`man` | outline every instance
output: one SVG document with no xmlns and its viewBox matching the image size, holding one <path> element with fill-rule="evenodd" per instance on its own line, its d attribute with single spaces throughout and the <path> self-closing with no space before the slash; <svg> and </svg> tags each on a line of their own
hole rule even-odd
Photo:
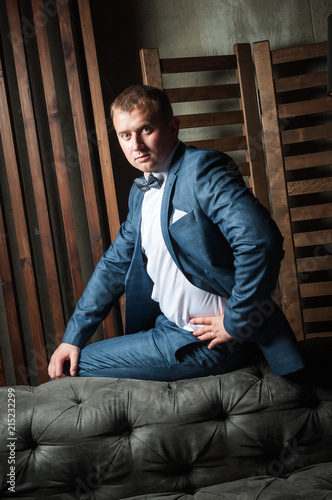
<svg viewBox="0 0 332 500">
<path fill-rule="evenodd" d="M 114 127 L 122 149 L 129 162 L 143 174 L 132 187 L 129 198 L 129 213 L 115 240 L 98 264 L 69 322 L 62 342 L 51 358 L 49 374 L 52 379 L 64 377 L 64 364 L 69 364 L 69 375 L 120 377 L 169 381 L 228 372 L 252 361 L 259 345 L 275 375 L 283 375 L 303 368 L 303 362 L 292 332 L 284 316 L 271 299 L 283 256 L 281 235 L 268 213 L 247 189 L 235 164 L 229 156 L 215 151 L 187 147 L 178 140 L 179 120 L 174 116 L 167 95 L 161 90 L 137 84 L 125 90 L 114 102 L 111 109 Z M 126 335 L 84 346 L 114 304 L 126 292 Z"/>
</svg>

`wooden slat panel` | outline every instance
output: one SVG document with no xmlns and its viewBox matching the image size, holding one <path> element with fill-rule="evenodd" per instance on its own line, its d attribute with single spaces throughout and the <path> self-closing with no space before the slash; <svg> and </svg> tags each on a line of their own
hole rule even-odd
<svg viewBox="0 0 332 500">
<path fill-rule="evenodd" d="M 332 281 L 328 281 L 326 282 L 314 283 L 310 283 L 300 284 L 300 293 L 302 298 L 308 297 L 325 296 L 332 295 Z"/>
<path fill-rule="evenodd" d="M 297 267 L 299 273 L 304 273 L 320 271 L 328 270 L 332 269 L 332 255 L 318 255 L 311 257 L 301 258 L 297 259 Z"/>
<path fill-rule="evenodd" d="M 285 314 L 298 340 L 304 339 L 299 292 L 297 284 L 297 275 L 290 218 L 288 208 L 287 192 L 284 174 L 282 146 L 280 140 L 280 133 L 274 87 L 273 71 L 269 43 L 262 42 L 253 44 L 257 80 L 261 104 L 266 157 L 270 185 L 271 201 L 273 209 L 273 215 L 284 237 L 284 243 L 285 257 L 282 261 L 280 275 Z"/>
<path fill-rule="evenodd" d="M 240 110 L 234 110 L 236 111 L 231 111 L 215 113 L 206 113 L 186 115 L 177 115 L 180 119 L 180 125 L 181 129 L 187 128 L 216 126 L 232 124 L 243 124 L 243 112 Z"/>
<path fill-rule="evenodd" d="M 246 139 L 244 135 L 239 137 L 227 137 L 216 139 L 210 139 L 194 141 L 187 141 L 186 144 L 195 146 L 199 148 L 216 149 L 220 151 L 229 152 L 237 150 L 246 149 Z"/>
<path fill-rule="evenodd" d="M 45 268 L 45 272 L 54 329 L 57 334 L 63 334 L 65 328 L 64 315 L 60 292 L 58 276 L 50 222 L 48 214 L 48 207 L 43 179 L 43 172 L 41 162 L 36 126 L 29 82 L 28 72 L 26 64 L 18 8 L 16 0 L 12 0 L 8 12 L 11 33 L 15 67 L 18 85 L 24 129 L 27 147 L 27 152 L 33 188 L 35 204 L 37 214 L 41 244 Z"/>
<path fill-rule="evenodd" d="M 318 87 L 327 85 L 327 71 L 323 71 L 321 72 L 313 73 L 281 78 L 275 80 L 275 84 L 276 92 L 278 93 L 290 91 L 306 89 Z"/>
<path fill-rule="evenodd" d="M 0 62 L 0 127 L 4 158 L 10 194 L 13 215 L 22 274 L 24 283 L 32 338 L 35 352 L 38 374 L 40 382 L 45 382 L 48 380 L 47 371 L 47 364 L 44 339 L 39 307 L 33 266 L 28 233 L 25 217 L 18 169 L 14 145 L 7 99 L 3 80 L 2 63 Z"/>
<path fill-rule="evenodd" d="M 104 189 L 106 206 L 111 240 L 114 241 L 117 235 L 120 225 L 115 187 L 112 164 L 110 153 L 107 130 L 101 87 L 99 76 L 99 70 L 97 62 L 97 57 L 92 24 L 90 8 L 88 0 L 78 0 L 79 9 L 83 38 L 88 74 L 95 126 Z M 115 336 L 115 331 L 112 312 L 104 321 L 104 334 L 107 339 Z M 121 314 L 124 318 L 124 309 Z"/>
<path fill-rule="evenodd" d="M 57 6 L 59 18 L 60 30 L 65 60 L 65 64 L 72 109 L 74 126 L 84 195 L 86 207 L 86 212 L 89 230 L 90 240 L 94 265 L 97 264 L 103 252 L 98 211 L 96 201 L 89 148 L 87 133 L 87 129 L 84 115 L 82 99 L 78 74 L 77 65 L 69 12 L 68 5 L 62 2 L 57 1 Z"/>
<path fill-rule="evenodd" d="M 247 159 L 251 166 L 250 181 L 253 193 L 269 211 L 270 205 L 268 193 L 267 180 L 265 168 L 265 161 L 262 143 L 260 119 L 258 111 L 258 107 L 256 96 L 256 89 L 254 71 L 250 44 L 238 44 L 234 46 L 234 52 L 237 57 L 237 77 L 240 87 L 241 96 L 240 101 L 244 116 L 244 121 L 243 132 L 246 137 L 247 144 L 246 155 Z"/>
<path fill-rule="evenodd" d="M 323 57 L 327 55 L 327 42 L 322 42 L 318 43 L 275 50 L 271 51 L 271 55 L 273 64 L 279 64 L 298 61 L 302 60 L 306 60 L 316 58 Z"/>
<path fill-rule="evenodd" d="M 232 55 L 225 55 L 223 56 L 211 56 L 182 58 L 160 59 L 161 73 L 173 73 L 194 72 L 236 69 L 237 65 L 236 57 Z"/>
<path fill-rule="evenodd" d="M 305 323 L 314 322 L 331 321 L 332 319 L 332 308 L 330 307 L 326 307 L 322 308 L 316 308 L 304 309 L 303 312 L 303 316 Z"/>
<path fill-rule="evenodd" d="M 234 70 L 241 66 L 237 73 L 239 84 L 203 87 L 166 89 L 171 102 L 187 102 L 205 99 L 242 98 L 243 92 L 247 95 L 246 99 L 247 103 L 246 108 L 247 112 L 246 123 L 243 111 L 239 108 L 232 111 L 204 113 L 185 115 L 178 114 L 181 129 L 228 125 L 232 124 L 243 125 L 244 133 L 250 136 L 252 149 L 247 155 L 250 161 L 239 164 L 239 168 L 243 176 L 251 177 L 253 171 L 258 171 L 259 157 L 262 153 L 262 146 L 258 139 L 257 127 L 253 131 L 253 123 L 259 123 L 253 68 L 250 44 L 240 44 L 234 47 L 234 56 L 214 56 L 210 57 L 163 59 L 159 61 L 158 49 L 140 49 L 140 56 L 143 78 L 143 83 L 156 86 L 162 89 L 162 73 L 179 73 L 193 71 L 201 72 L 205 71 Z M 198 147 L 213 148 L 225 151 L 247 150 L 246 138 L 244 135 L 237 138 L 226 137 L 217 139 L 210 139 L 190 141 L 186 141 L 187 145 L 192 144 Z M 254 187 L 255 183 L 250 179 L 250 185 Z M 250 135 L 245 131 L 250 129 Z"/>
<path fill-rule="evenodd" d="M 285 104 L 281 104 L 278 106 L 279 118 L 286 118 L 291 117 L 308 115 L 313 114 L 332 111 L 332 100 L 330 97 L 326 97 L 326 98 L 311 100 L 295 102 Z"/>
<path fill-rule="evenodd" d="M 20 333 L 18 314 L 15 297 L 13 278 L 10 266 L 9 255 L 7 248 L 5 228 L 3 220 L 1 205 L 0 207 L 0 277 L 2 286 L 4 303 L 5 307 L 7 323 L 8 327 L 10 344 L 15 376 L 16 383 L 26 385 L 27 381 L 24 359 L 23 351 Z"/>
<path fill-rule="evenodd" d="M 79 252 L 70 191 L 67 166 L 62 134 L 59 109 L 55 87 L 54 77 L 46 28 L 45 24 L 40 22 L 36 24 L 36 36 L 39 54 L 41 71 L 51 140 L 61 209 L 70 269 L 75 301 L 78 301 L 84 290 L 84 286 Z M 32 0 L 32 6 L 34 15 L 41 19 L 44 14 L 41 11 L 41 5 L 39 0 Z M 56 331 L 57 342 L 59 342 L 64 334 Z"/>
<path fill-rule="evenodd" d="M 240 90 L 238 84 L 227 84 L 223 85 L 216 85 L 200 87 L 191 87 L 179 88 L 165 89 L 172 104 L 173 103 L 188 102 L 192 101 L 213 100 L 233 98 L 237 98 L 240 97 Z"/>
<path fill-rule="evenodd" d="M 306 154 L 296 155 L 284 158 L 285 164 L 285 170 L 293 170 L 327 165 L 332 163 L 332 151 L 321 151 L 323 152 L 310 153 Z"/>
<path fill-rule="evenodd" d="M 326 125 L 321 125 L 310 127 L 301 128 L 292 130 L 286 130 L 281 132 L 282 140 L 283 144 L 290 144 L 310 141 L 324 139 L 332 137 L 332 124 L 324 124 Z"/>
<path fill-rule="evenodd" d="M 294 245 L 297 247 L 311 246 L 320 245 L 331 244 L 332 240 L 332 230 L 322 230 L 318 231 L 312 231 L 305 233 L 298 233 L 294 234 Z"/>
<path fill-rule="evenodd" d="M 291 218 L 293 222 L 297 221 L 312 220 L 321 218 L 332 217 L 332 203 L 325 203 L 327 204 L 312 205 L 300 207 L 295 207 L 290 209 Z"/>
<path fill-rule="evenodd" d="M 88 0 L 78 0 L 79 9 L 83 38 L 87 67 L 96 131 L 97 142 L 104 188 L 110 233 L 112 241 L 116 238 L 120 225 L 116 196 L 112 164 L 110 152 L 106 122 L 98 66 L 90 8 Z"/>
<path fill-rule="evenodd" d="M 68 5 L 61 2 L 57 1 L 57 5 L 60 27 L 60 31 L 64 54 L 66 71 L 70 96 L 75 134 L 83 189 L 88 226 L 94 266 L 98 263 L 103 253 L 103 249 L 99 216 L 90 155 L 86 124 L 80 87 L 75 49 L 71 25 Z M 110 338 L 115 336 L 115 332 L 111 314 L 102 323 L 105 338 Z M 91 71 L 93 71 L 90 60 L 89 70 L 91 79 Z M 113 234 L 115 234 L 116 227 L 114 226 Z M 94 109 L 96 112 L 96 103 Z"/>
<path fill-rule="evenodd" d="M 158 88 L 163 89 L 163 84 L 162 80 L 160 64 L 159 59 L 159 53 L 157 48 L 153 48 L 149 49 L 141 49 L 139 53 L 140 55 L 141 66 L 142 70 L 143 84 L 152 86 Z"/>
<path fill-rule="evenodd" d="M 25 18 L 20 19 L 17 0 L 5 0 L 13 48 L 14 62 L 20 101 L 10 86 L 12 114 L 17 113 L 16 103 L 22 115 L 17 127 L 22 126 L 26 137 L 28 168 L 24 173 L 24 185 L 20 180 L 11 128 L 3 74 L 0 67 L 1 103 L 0 107 L 1 139 L 3 143 L 4 163 L 6 168 L 19 256 L 26 295 L 26 304 L 17 304 L 29 319 L 39 379 L 42 383 L 48 380 L 46 350 L 39 300 L 39 295 L 48 292 L 50 309 L 57 340 L 63 336 L 64 322 L 59 280 L 53 247 L 51 221 L 48 217 L 48 210 L 39 145 L 45 147 L 44 134 L 38 138 L 35 117 L 44 124 L 47 117 L 42 115 L 45 103 L 37 104 L 33 101 L 45 98 L 52 148 L 45 153 L 53 154 L 59 198 L 63 220 L 58 220 L 59 215 L 57 193 L 50 197 L 55 216 L 52 222 L 63 224 L 75 297 L 76 302 L 82 294 L 84 288 L 68 179 L 68 172 L 61 128 L 47 33 L 47 18 L 44 14 L 45 1 L 39 0 L 30 0 L 34 19 L 39 59 L 29 59 L 29 74 L 39 73 L 39 61 L 42 79 L 32 77 L 36 86 L 42 84 L 39 95 L 31 97 L 25 52 L 29 55 L 31 47 L 22 47 L 25 40 L 20 30 Z M 103 252 L 89 150 L 88 136 L 84 116 L 68 7 L 67 2 L 59 0 L 57 4 L 64 53 L 77 147 L 93 257 L 95 264 Z M 108 194 L 116 201 L 112 175 L 107 132 L 99 79 L 89 6 L 87 0 L 78 0 L 90 87 L 91 101 L 96 123 L 97 143 L 103 179 Z M 0 251 L 1 258 L 0 269 L 2 283 L 5 288 L 4 301 L 12 300 L 5 308 L 15 317 L 8 320 L 13 361 L 17 383 L 26 383 L 24 369 L 29 370 L 15 352 L 15 345 L 22 338 L 20 315 L 15 309 L 15 292 L 9 264 L 10 257 L 1 240 Z M 30 204 L 29 196 L 34 196 L 43 259 L 46 266 L 37 266 L 38 282 L 35 277 L 29 241 L 34 229 L 28 226 L 28 217 L 24 210 L 26 179 L 32 181 L 33 193 L 27 192 L 27 200 Z M 115 238 L 119 225 L 118 212 L 110 209 L 105 196 L 111 239 Z M 12 51 L 5 49 L 6 64 L 12 64 Z M 43 290 L 45 277 L 49 290 Z M 49 325 L 49 317 L 46 311 L 45 324 Z M 17 374 L 17 367 L 22 371 Z"/>
<path fill-rule="evenodd" d="M 322 178 L 306 180 L 298 181 L 292 181 L 287 183 L 288 192 L 289 196 L 303 195 L 313 193 L 324 192 L 332 190 L 332 176 L 327 178 Z"/>
</svg>

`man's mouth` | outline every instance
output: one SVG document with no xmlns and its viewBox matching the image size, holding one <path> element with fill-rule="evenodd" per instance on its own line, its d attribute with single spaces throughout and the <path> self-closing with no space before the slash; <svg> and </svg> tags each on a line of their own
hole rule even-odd
<svg viewBox="0 0 332 500">
<path fill-rule="evenodd" d="M 142 154 L 137 157 L 136 157 L 135 161 L 143 161 L 149 158 L 150 156 L 150 154 L 148 153 L 144 153 L 146 154 Z"/>
</svg>

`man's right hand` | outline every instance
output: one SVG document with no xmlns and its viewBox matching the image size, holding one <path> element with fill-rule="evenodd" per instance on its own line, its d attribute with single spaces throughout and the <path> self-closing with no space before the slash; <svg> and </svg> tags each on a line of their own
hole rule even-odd
<svg viewBox="0 0 332 500">
<path fill-rule="evenodd" d="M 63 366 L 65 361 L 69 361 L 70 365 L 70 375 L 75 376 L 77 372 L 78 367 L 78 363 L 81 349 L 78 347 L 71 344 L 63 343 L 59 345 L 59 346 L 53 354 L 50 361 L 49 365 L 48 370 L 49 375 L 52 380 L 67 377 L 63 372 Z"/>
</svg>

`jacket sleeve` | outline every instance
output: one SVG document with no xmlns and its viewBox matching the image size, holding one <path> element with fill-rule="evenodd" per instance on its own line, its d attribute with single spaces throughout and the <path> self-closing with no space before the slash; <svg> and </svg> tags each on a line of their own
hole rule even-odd
<svg viewBox="0 0 332 500">
<path fill-rule="evenodd" d="M 134 248 L 134 241 L 132 231 L 131 214 L 130 210 L 127 219 L 121 226 L 116 238 L 109 248 L 103 255 L 97 265 L 80 299 L 77 304 L 74 312 L 68 323 L 65 334 L 62 341 L 82 348 L 94 333 L 100 323 L 109 313 L 112 307 L 119 298 L 123 295 L 125 288 L 125 279 L 131 260 Z"/>
<path fill-rule="evenodd" d="M 284 254 L 282 247 L 283 239 L 276 225 L 270 216 L 269 212 L 261 205 L 246 186 L 234 161 L 227 155 L 212 151 L 206 153 L 205 161 L 196 167 L 195 190 L 198 201 L 204 213 L 219 227 L 232 249 L 234 257 L 235 277 L 235 284 L 226 305 L 224 323 L 227 332 L 232 336 L 240 340 L 250 340 L 255 341 L 258 333 L 266 318 L 274 308 L 272 297 L 276 284 L 280 267 L 280 263 Z"/>
</svg>

